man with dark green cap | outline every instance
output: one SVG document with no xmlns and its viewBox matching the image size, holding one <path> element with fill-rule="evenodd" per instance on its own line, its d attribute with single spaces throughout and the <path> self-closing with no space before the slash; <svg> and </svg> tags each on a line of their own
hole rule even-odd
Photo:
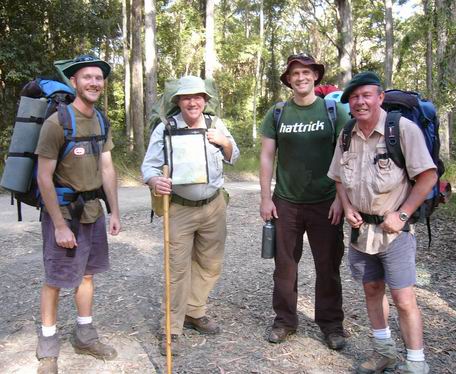
<svg viewBox="0 0 456 374">
<path fill-rule="evenodd" d="M 41 312 L 42 326 L 39 336 L 36 354 L 39 361 L 38 374 L 58 373 L 57 362 L 60 344 L 56 330 L 57 310 L 60 288 L 75 288 L 74 296 L 78 314 L 72 343 L 77 353 L 91 355 L 97 358 L 107 360 L 115 358 L 117 354 L 114 348 L 101 342 L 92 323 L 92 309 L 94 288 L 93 275 L 108 270 L 109 266 L 108 247 L 104 214 L 99 198 L 103 189 L 111 210 L 109 229 L 111 235 L 118 235 L 120 228 L 116 175 L 111 156 L 112 143 L 111 132 L 107 126 L 103 126 L 107 121 L 94 107 L 100 96 L 104 87 L 104 79 L 110 74 L 110 66 L 105 62 L 90 55 L 85 55 L 65 62 L 62 70 L 73 86 L 76 92 L 76 97 L 72 104 L 50 116 L 43 124 L 36 151 L 38 158 L 38 183 L 44 205 L 42 220 L 43 252 L 45 279 L 41 294 Z M 72 130 L 70 140 L 64 131 L 65 117 L 73 119 L 68 123 L 76 125 Z M 67 205 L 62 205 L 60 191 L 66 191 L 62 198 L 73 202 Z M 63 148 L 66 154 L 61 156 Z M 69 140 L 69 146 L 65 146 Z"/>
<path fill-rule="evenodd" d="M 416 251 L 416 242 L 409 219 L 425 199 L 437 181 L 436 167 L 426 148 L 424 137 L 418 126 L 404 117 L 399 119 L 399 137 L 405 160 L 405 168 L 398 167 L 387 152 L 385 140 L 385 123 L 388 114 L 381 108 L 384 96 L 379 77 L 374 72 L 364 72 L 353 77 L 344 90 L 341 101 L 350 105 L 350 111 L 356 121 L 349 135 L 341 135 L 328 174 L 336 183 L 338 194 L 344 208 L 346 220 L 350 224 L 352 232 L 348 257 L 353 278 L 363 284 L 368 314 L 372 329 L 374 351 L 357 369 L 358 374 L 376 374 L 395 367 L 397 353 L 388 324 L 389 306 L 384 285 L 388 285 L 399 316 L 401 334 L 407 350 L 406 361 L 399 369 L 401 373 L 426 374 L 430 371 L 423 354 L 423 331 L 421 317 L 413 288 L 416 281 L 415 257 Z M 413 186 L 409 178 L 414 180 Z"/>
</svg>

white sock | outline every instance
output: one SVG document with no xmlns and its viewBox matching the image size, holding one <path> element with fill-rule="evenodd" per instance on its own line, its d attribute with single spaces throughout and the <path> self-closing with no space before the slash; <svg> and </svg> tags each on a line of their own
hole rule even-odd
<svg viewBox="0 0 456 374">
<path fill-rule="evenodd" d="M 77 316 L 77 324 L 81 325 L 88 324 L 92 323 L 92 316 L 85 317 Z"/>
<path fill-rule="evenodd" d="M 56 334 L 56 325 L 50 326 L 46 326 L 42 325 L 42 334 L 44 337 L 48 337 L 52 336 Z"/>
<path fill-rule="evenodd" d="M 424 352 L 423 348 L 418 350 L 412 350 L 407 348 L 407 360 L 421 362 L 425 360 Z"/>
<path fill-rule="evenodd" d="M 386 328 L 382 329 L 372 329 L 373 337 L 376 339 L 384 340 L 385 339 L 390 339 L 391 337 L 391 331 L 388 325 Z"/>
</svg>

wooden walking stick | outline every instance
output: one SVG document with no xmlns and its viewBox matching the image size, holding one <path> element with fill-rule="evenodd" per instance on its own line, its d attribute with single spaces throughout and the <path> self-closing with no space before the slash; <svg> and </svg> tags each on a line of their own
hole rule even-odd
<svg viewBox="0 0 456 374">
<path fill-rule="evenodd" d="M 172 363 L 171 340 L 171 332 L 170 309 L 170 280 L 169 257 L 169 201 L 170 195 L 163 195 L 163 221 L 164 243 L 164 259 L 165 281 L 165 324 L 166 346 L 167 369 L 167 373 L 170 374 L 172 373 Z M 169 169 L 168 165 L 163 165 L 163 176 L 167 178 L 169 177 Z"/>
</svg>

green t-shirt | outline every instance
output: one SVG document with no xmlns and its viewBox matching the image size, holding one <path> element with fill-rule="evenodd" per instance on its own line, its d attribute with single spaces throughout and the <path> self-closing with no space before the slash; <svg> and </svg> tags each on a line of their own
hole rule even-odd
<svg viewBox="0 0 456 374">
<path fill-rule="evenodd" d="M 335 184 L 327 175 L 334 151 L 335 139 L 334 134 L 323 99 L 318 97 L 310 106 L 299 106 L 291 98 L 287 101 L 280 119 L 280 123 L 276 126 L 273 118 L 274 106 L 269 109 L 262 123 L 261 132 L 263 136 L 276 140 L 277 148 L 277 162 L 275 195 L 290 202 L 301 203 L 316 203 L 333 199 L 336 193 Z M 336 137 L 349 119 L 349 116 L 339 102 L 337 106 Z"/>
<path fill-rule="evenodd" d="M 54 181 L 61 186 L 71 187 L 76 191 L 90 191 L 95 190 L 102 186 L 102 176 L 99 158 L 96 154 L 95 145 L 88 141 L 80 143 L 69 152 L 66 157 L 58 162 L 54 175 Z M 57 160 L 59 156 L 59 153 L 65 142 L 63 128 L 59 123 L 58 114 L 54 113 L 45 121 L 41 130 L 37 147 L 35 153 L 42 157 Z M 72 105 L 75 115 L 77 137 L 85 137 L 102 134 L 100 127 L 95 111 L 91 117 L 86 117 Z M 85 203 L 84 210 L 81 219 L 81 223 L 93 223 L 103 212 L 100 202 L 96 199 Z M 111 132 L 109 129 L 107 141 L 103 144 L 100 144 L 102 152 L 110 151 L 113 147 Z M 70 215 L 67 208 L 61 207 L 64 218 L 70 219 Z"/>
</svg>

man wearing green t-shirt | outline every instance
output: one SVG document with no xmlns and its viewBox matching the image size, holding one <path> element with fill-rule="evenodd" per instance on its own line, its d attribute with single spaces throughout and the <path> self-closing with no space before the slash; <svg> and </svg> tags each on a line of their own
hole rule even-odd
<svg viewBox="0 0 456 374">
<path fill-rule="evenodd" d="M 288 57 L 286 70 L 281 76 L 281 82 L 293 90 L 293 97 L 286 102 L 279 117 L 276 104 L 269 110 L 262 124 L 262 146 L 260 164 L 261 203 L 260 214 L 264 221 L 274 219 L 276 228 L 276 245 L 273 298 L 273 306 L 276 316 L 267 340 L 273 343 L 283 342 L 287 336 L 294 333 L 298 327 L 297 304 L 297 290 L 298 264 L 302 254 L 303 236 L 306 232 L 316 267 L 315 303 L 315 320 L 325 337 L 325 341 L 331 349 L 341 349 L 346 345 L 343 327 L 342 292 L 339 268 L 344 251 L 342 224 L 342 206 L 336 195 L 335 184 L 326 175 L 333 156 L 337 135 L 350 117 L 339 103 L 336 107 L 337 119 L 332 126 L 324 100 L 315 95 L 314 88 L 324 76 L 324 66 L 316 62 L 312 56 L 302 53 Z M 274 193 L 271 195 L 271 184 L 276 153 L 277 155 L 276 182 Z"/>
</svg>

